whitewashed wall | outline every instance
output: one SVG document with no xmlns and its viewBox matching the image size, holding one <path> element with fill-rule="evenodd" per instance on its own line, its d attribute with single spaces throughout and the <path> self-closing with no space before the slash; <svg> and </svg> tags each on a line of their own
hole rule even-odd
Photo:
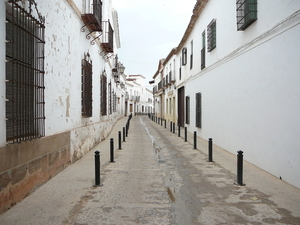
<svg viewBox="0 0 300 225">
<path fill-rule="evenodd" d="M 67 131 L 71 131 L 71 155 L 74 153 L 73 159 L 75 160 L 83 155 L 95 145 L 106 137 L 116 120 L 124 115 L 119 111 L 110 115 L 100 117 L 100 76 L 105 69 L 107 76 L 107 83 L 112 82 L 112 89 L 120 98 L 124 91 L 117 87 L 111 76 L 113 57 L 107 60 L 100 54 L 102 51 L 98 44 L 91 45 L 92 35 L 89 41 L 86 37 L 88 30 L 85 26 L 85 32 L 80 31 L 83 24 L 81 18 L 82 0 L 66 1 L 55 0 L 51 1 L 35 0 L 38 6 L 38 10 L 45 19 L 45 114 L 46 118 L 45 123 L 45 135 L 47 136 Z M 84 53 L 89 53 L 92 60 L 93 70 L 93 116 L 89 118 L 83 118 L 81 114 L 81 61 L 84 57 Z M 1 0 L 0 7 L 0 24 L 3 24 L 0 29 L 0 76 L 1 80 L 0 85 L 0 127 L 5 128 L 5 24 L 5 3 Z M 106 1 L 103 5 L 103 21 L 108 21 L 113 22 L 111 11 L 112 1 Z M 5 145 L 5 129 L 0 129 L 0 147 Z M 113 54 L 117 54 L 116 47 Z"/>
<path fill-rule="evenodd" d="M 258 1 L 258 20 L 243 32 L 236 31 L 235 7 L 235 0 L 230 4 L 224 1 L 210 0 L 187 43 L 193 38 L 195 49 L 198 38 L 199 43 L 197 49 L 201 51 L 201 33 L 213 18 L 217 18 L 217 48 L 210 53 L 206 53 L 206 68 L 202 71 L 198 68 L 196 72 L 185 70 L 189 77 L 186 81 L 186 95 L 190 95 L 191 103 L 191 121 L 188 127 L 190 132 L 197 130 L 199 136 L 205 139 L 212 137 L 215 144 L 235 154 L 239 150 L 244 150 L 244 159 L 277 176 L 300 189 L 300 183 L 298 172 L 300 168 L 300 153 L 297 139 L 300 132 L 300 121 L 299 117 L 300 103 L 300 69 L 299 65 L 300 51 L 299 43 L 300 29 L 300 15 L 294 18 L 272 30 L 273 27 L 295 12 L 300 9 L 300 1 L 285 1 L 283 5 L 281 1 Z M 195 128 L 195 95 L 198 91 L 202 93 L 202 129 Z M 200 67 L 200 54 L 194 58 Z M 237 49 L 246 43 L 244 48 L 235 53 L 233 51 Z M 185 69 L 189 68 L 189 60 Z"/>
</svg>

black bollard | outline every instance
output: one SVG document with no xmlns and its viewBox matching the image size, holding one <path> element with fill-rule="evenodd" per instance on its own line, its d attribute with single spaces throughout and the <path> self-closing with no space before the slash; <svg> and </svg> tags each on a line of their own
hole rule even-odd
<svg viewBox="0 0 300 225">
<path fill-rule="evenodd" d="M 194 131 L 194 149 L 197 149 L 197 133 L 198 132 Z"/>
<path fill-rule="evenodd" d="M 208 147 L 208 162 L 213 162 L 212 151 L 213 145 L 212 138 L 209 138 Z"/>
<path fill-rule="evenodd" d="M 110 140 L 110 162 L 112 163 L 116 162 L 114 160 L 114 140 L 112 137 Z"/>
<path fill-rule="evenodd" d="M 125 129 L 127 128 L 123 127 L 123 142 L 125 142 L 125 137 L 126 133 Z"/>
<path fill-rule="evenodd" d="M 173 124 L 173 133 L 175 133 L 175 121 Z"/>
<path fill-rule="evenodd" d="M 165 129 L 166 127 L 166 119 L 164 119 L 165 125 Z"/>
<path fill-rule="evenodd" d="M 238 153 L 237 157 L 237 183 L 235 184 L 242 186 L 246 185 L 244 184 L 243 183 L 243 151 L 240 150 L 236 152 Z"/>
<path fill-rule="evenodd" d="M 101 182 L 100 181 L 100 153 L 99 151 L 95 151 L 95 186 L 94 184 L 95 188 L 97 186 L 102 186 Z"/>
<path fill-rule="evenodd" d="M 178 137 L 180 137 L 180 124 L 178 124 Z"/>
<path fill-rule="evenodd" d="M 163 124 L 163 118 L 161 118 L 161 127 Z"/>
<path fill-rule="evenodd" d="M 187 127 L 185 127 L 185 142 L 187 142 Z"/>
<path fill-rule="evenodd" d="M 126 123 L 126 137 L 128 137 L 128 123 Z"/>
<path fill-rule="evenodd" d="M 121 135 L 121 131 L 118 132 L 118 138 L 119 136 L 118 141 L 119 141 L 118 145 L 119 143 L 119 148 L 117 149 L 121 150 L 122 149 L 121 146 L 121 137 L 122 139 Z"/>
<path fill-rule="evenodd" d="M 170 123 L 170 132 L 172 132 L 172 120 Z"/>
</svg>

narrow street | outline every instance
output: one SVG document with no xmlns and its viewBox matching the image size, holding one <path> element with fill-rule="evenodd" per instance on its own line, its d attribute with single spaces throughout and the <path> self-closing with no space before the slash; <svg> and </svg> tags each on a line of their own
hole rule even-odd
<svg viewBox="0 0 300 225">
<path fill-rule="evenodd" d="M 180 225 L 193 224 L 300 224 L 300 190 L 291 186 L 250 164 L 245 163 L 245 180 L 246 186 L 235 186 L 236 178 L 236 157 L 214 146 L 214 162 L 207 162 L 206 148 L 206 141 L 198 139 L 198 149 L 194 150 L 193 145 L 177 135 L 146 117 L 133 117 L 130 124 L 129 134 L 122 146 L 122 150 L 115 150 L 115 163 L 109 163 L 107 147 L 109 147 L 107 140 L 94 149 L 101 151 L 101 179 L 102 187 L 93 187 L 94 179 L 93 166 L 93 151 L 76 163 L 70 166 L 4 214 L 0 215 L 0 224 L 72 224 L 76 225 L 105 224 L 176 224 Z M 124 126 L 118 122 L 110 136 L 114 135 Z M 69 191 L 60 183 L 64 176 L 64 182 L 69 183 Z M 46 189 L 51 186 L 52 190 L 50 195 Z M 115 149 L 119 148 L 116 140 Z M 76 191 L 70 191 L 76 187 Z M 74 196 L 71 201 L 70 195 Z M 88 173 L 83 172 L 88 169 Z"/>
</svg>

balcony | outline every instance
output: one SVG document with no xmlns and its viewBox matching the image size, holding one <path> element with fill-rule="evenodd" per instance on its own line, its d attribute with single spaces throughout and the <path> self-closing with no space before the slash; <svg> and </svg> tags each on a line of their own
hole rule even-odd
<svg viewBox="0 0 300 225">
<path fill-rule="evenodd" d="M 93 32 L 101 32 L 102 30 L 102 4 L 101 0 L 84 0 L 83 10 L 84 12 L 81 16 L 82 19 L 86 27 L 89 29 L 90 33 Z"/>
<path fill-rule="evenodd" d="M 102 46 L 104 52 L 108 53 L 112 53 L 114 52 L 113 45 L 113 30 L 111 25 L 109 21 L 104 21 L 103 24 L 103 31 L 101 47 Z"/>
</svg>

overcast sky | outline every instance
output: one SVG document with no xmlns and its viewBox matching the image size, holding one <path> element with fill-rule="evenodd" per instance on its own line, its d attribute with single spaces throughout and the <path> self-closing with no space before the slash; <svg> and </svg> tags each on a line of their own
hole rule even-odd
<svg viewBox="0 0 300 225">
<path fill-rule="evenodd" d="M 189 23 L 196 0 L 112 0 L 113 8 L 118 12 L 121 46 L 118 50 L 118 57 L 125 67 L 125 74 L 141 74 L 147 78 L 146 84 L 150 81 L 157 70 L 159 59 L 164 58 L 168 55 L 172 48 L 177 47 Z"/>
</svg>

